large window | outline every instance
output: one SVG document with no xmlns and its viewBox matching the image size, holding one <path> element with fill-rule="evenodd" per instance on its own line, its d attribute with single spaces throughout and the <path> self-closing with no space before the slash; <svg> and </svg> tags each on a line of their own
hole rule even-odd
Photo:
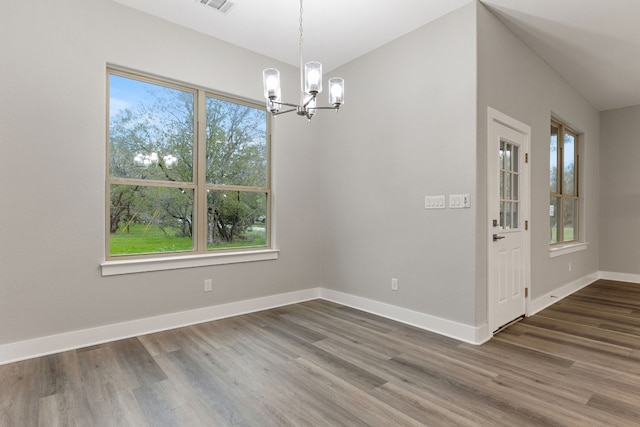
<svg viewBox="0 0 640 427">
<path fill-rule="evenodd" d="M 114 69 L 108 69 L 109 101 L 108 105 L 107 232 L 107 255 L 108 259 L 166 254 L 198 254 L 270 246 L 269 126 L 267 114 L 262 106 L 220 96 L 204 90 Z"/>
<path fill-rule="evenodd" d="M 580 241 L 579 225 L 580 193 L 579 184 L 579 139 L 577 133 L 558 121 L 551 120 L 550 149 L 550 205 L 549 209 L 550 219 L 550 241 L 551 245 Z"/>
</svg>

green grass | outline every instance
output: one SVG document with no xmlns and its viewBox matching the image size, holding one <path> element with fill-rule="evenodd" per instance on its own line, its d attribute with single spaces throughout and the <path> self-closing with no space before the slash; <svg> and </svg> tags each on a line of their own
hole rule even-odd
<svg viewBox="0 0 640 427">
<path fill-rule="evenodd" d="M 245 234 L 245 239 L 241 241 L 220 243 L 214 244 L 207 247 L 209 249 L 235 248 L 242 247 L 252 247 L 265 246 L 266 242 L 266 236 L 264 231 L 250 231 Z"/>
<path fill-rule="evenodd" d="M 564 242 L 568 242 L 574 240 L 574 228 L 570 227 L 566 227 L 564 230 Z M 550 241 L 552 244 L 557 243 L 557 228 L 555 227 L 551 229 L 551 239 Z"/>
<path fill-rule="evenodd" d="M 110 234 L 110 251 L 111 255 L 172 252 L 192 250 L 192 239 L 189 237 L 180 237 L 176 236 L 176 230 L 172 229 L 165 229 L 165 232 L 158 227 L 153 226 L 149 227 L 143 224 L 130 224 L 128 232 L 119 230 L 114 234 Z"/>
<path fill-rule="evenodd" d="M 191 237 L 182 237 L 176 236 L 177 229 L 165 229 L 164 232 L 159 227 L 140 224 L 131 224 L 128 232 L 119 230 L 114 234 L 110 234 L 110 255 L 123 255 L 157 253 L 188 251 L 194 249 Z M 259 231 L 247 231 L 244 239 L 236 242 L 227 242 L 208 245 L 208 249 L 216 249 L 265 246 L 266 242 L 266 235 L 265 231 Z"/>
</svg>

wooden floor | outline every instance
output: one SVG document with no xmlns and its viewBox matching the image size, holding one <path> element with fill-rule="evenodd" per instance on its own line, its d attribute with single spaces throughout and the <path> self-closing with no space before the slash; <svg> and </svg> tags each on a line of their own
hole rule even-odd
<svg viewBox="0 0 640 427">
<path fill-rule="evenodd" d="M 394 426 L 398 425 L 465 426 L 545 426 L 568 425 L 630 426 L 640 424 L 640 285 L 601 280 L 530 318 L 508 328 L 480 347 L 466 344 L 325 301 L 318 300 L 266 311 L 0 366 L 0 426 L 334 426 Z"/>
</svg>

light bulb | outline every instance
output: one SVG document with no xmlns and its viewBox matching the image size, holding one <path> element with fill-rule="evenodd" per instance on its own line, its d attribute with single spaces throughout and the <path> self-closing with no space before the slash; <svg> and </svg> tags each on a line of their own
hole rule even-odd
<svg viewBox="0 0 640 427">
<path fill-rule="evenodd" d="M 333 106 L 337 108 L 344 103 L 344 80 L 341 78 L 331 78 L 329 81 L 330 90 L 329 88 L 329 103 Z"/>
<path fill-rule="evenodd" d="M 313 61 L 305 64 L 305 92 L 311 94 L 317 94 L 322 92 L 322 63 Z"/>
<path fill-rule="evenodd" d="M 274 100 L 280 98 L 280 75 L 277 69 L 270 68 L 264 70 L 263 73 L 264 95 L 266 99 Z"/>
</svg>

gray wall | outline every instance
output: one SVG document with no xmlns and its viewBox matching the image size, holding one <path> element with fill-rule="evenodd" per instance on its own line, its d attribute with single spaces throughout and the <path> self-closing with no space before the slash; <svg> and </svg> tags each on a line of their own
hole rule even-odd
<svg viewBox="0 0 640 427">
<path fill-rule="evenodd" d="M 531 295 L 535 299 L 598 270 L 599 238 L 599 114 L 590 104 L 526 45 L 512 33 L 484 6 L 480 4 L 478 10 L 478 153 L 479 186 L 478 199 L 485 200 L 486 164 L 487 128 L 487 106 L 492 107 L 532 127 L 531 144 L 531 162 L 532 182 L 530 230 L 531 242 Z M 587 250 L 553 258 L 549 257 L 548 231 L 549 225 L 549 121 L 553 114 L 582 133 L 581 187 L 584 195 L 583 214 L 585 237 L 589 244 Z M 485 263 L 486 244 L 488 220 L 485 208 L 478 216 L 478 307 L 481 312 L 486 300 L 486 282 L 482 267 Z M 569 262 L 574 267 L 569 272 Z M 479 323 L 485 319 L 478 317 Z"/>
<path fill-rule="evenodd" d="M 106 64 L 111 63 L 168 77 L 262 102 L 261 69 L 279 65 L 285 82 L 292 82 L 286 92 L 296 94 L 297 69 L 133 10 L 109 0 L 60 0 L 36 3 L 0 1 L 0 138 L 2 162 L 0 179 L 0 344 L 151 316 L 321 286 L 320 241 L 321 229 L 310 226 L 319 222 L 317 191 L 317 144 L 312 144 L 313 129 L 296 117 L 278 119 L 274 137 L 275 186 L 277 190 L 277 232 L 280 260 L 109 277 L 100 276 L 99 263 L 104 260 L 105 116 Z M 203 294 L 203 279 L 213 278 L 214 292 Z"/>
<path fill-rule="evenodd" d="M 297 69 L 105 0 L 62 0 L 34 5 L 27 2 L 0 2 L 0 141 L 3 160 L 0 176 L 0 344 L 196 308 L 321 286 L 474 326 L 486 323 L 486 111 L 488 105 L 532 126 L 532 293 L 535 298 L 599 269 L 599 113 L 480 4 L 474 2 L 336 70 L 347 82 L 347 104 L 339 114 L 321 113 L 310 123 L 293 115 L 279 117 L 274 124 L 274 178 L 277 237 L 280 259 L 273 261 L 107 277 L 100 277 L 99 263 L 104 259 L 105 97 L 107 63 L 121 65 L 259 101 L 262 93 L 260 74 L 264 67 L 279 66 L 291 97 L 297 92 Z M 583 133 L 583 186 L 585 193 L 584 218 L 589 250 L 551 259 L 548 250 L 548 132 L 552 113 Z M 471 194 L 471 209 L 424 210 L 424 195 Z M 214 279 L 214 293 L 201 292 L 204 278 Z M 400 291 L 390 291 L 391 277 L 399 278 Z"/>
<path fill-rule="evenodd" d="M 601 196 L 600 225 L 601 235 L 600 258 L 600 269 L 609 272 L 632 274 L 640 274 L 640 176 L 638 172 L 640 168 L 640 106 L 629 107 L 601 112 L 601 143 L 600 156 L 601 178 Z"/>
<path fill-rule="evenodd" d="M 337 71 L 346 81 L 346 102 L 343 112 L 328 118 L 332 124 L 323 128 L 324 164 L 328 166 L 322 176 L 323 198 L 323 259 L 325 287 L 470 325 L 475 325 L 475 308 L 476 124 L 476 36 L 475 3 L 471 3 L 346 65 Z M 471 194 L 472 209 L 424 210 L 425 195 Z M 399 278 L 399 292 L 390 291 L 391 278 Z"/>
</svg>

